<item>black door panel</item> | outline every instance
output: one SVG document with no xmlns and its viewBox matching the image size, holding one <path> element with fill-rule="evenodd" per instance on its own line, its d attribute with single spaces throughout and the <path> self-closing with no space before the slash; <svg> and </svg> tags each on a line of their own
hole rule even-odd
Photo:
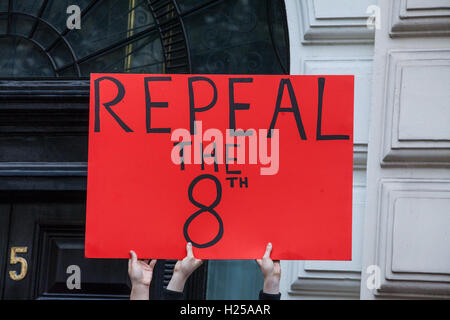
<svg viewBox="0 0 450 320">
<path fill-rule="evenodd" d="M 289 72 L 289 52 L 287 25 L 283 0 L 210 0 L 88 1 L 36 1 L 33 6 L 22 5 L 20 1 L 0 0 L 0 23 L 6 30 L 0 42 L 0 47 L 4 55 L 0 61 L 0 299 L 57 299 L 61 298 L 112 299 L 128 298 L 130 289 L 126 260 L 84 259 L 84 234 L 88 139 L 89 77 L 91 72 L 251 74 L 277 74 Z M 156 266 L 150 291 L 151 299 L 160 299 L 162 290 L 169 282 L 175 261 L 159 261 Z M 190 277 L 186 287 L 186 297 L 192 299 L 204 299 L 206 295 L 207 262 Z M 66 29 L 66 9 L 69 4 L 78 4 L 83 12 L 82 29 Z M 68 277 L 67 268 L 72 265 L 79 266 L 81 274 L 81 289 L 68 289 L 66 282 Z"/>
</svg>

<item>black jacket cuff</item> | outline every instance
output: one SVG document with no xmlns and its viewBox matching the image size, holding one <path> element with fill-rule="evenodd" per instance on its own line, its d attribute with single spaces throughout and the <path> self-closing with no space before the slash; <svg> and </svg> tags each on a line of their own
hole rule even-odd
<svg viewBox="0 0 450 320">
<path fill-rule="evenodd" d="M 259 300 L 280 300 L 281 298 L 281 293 L 275 294 L 268 294 L 263 292 L 263 290 L 261 290 L 259 294 Z"/>
<path fill-rule="evenodd" d="M 166 288 L 164 288 L 162 294 L 162 299 L 165 300 L 184 300 L 184 293 L 182 292 L 173 291 L 169 290 Z"/>
</svg>

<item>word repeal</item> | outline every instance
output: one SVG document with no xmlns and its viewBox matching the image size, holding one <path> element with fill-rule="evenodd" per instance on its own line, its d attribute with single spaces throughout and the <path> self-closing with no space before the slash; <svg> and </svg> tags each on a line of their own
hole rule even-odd
<svg viewBox="0 0 450 320">
<path fill-rule="evenodd" d="M 208 77 L 200 76 L 187 77 L 187 84 L 189 95 L 189 126 L 191 135 L 195 135 L 195 121 L 198 113 L 206 112 L 212 109 L 216 104 L 218 100 L 218 90 L 214 81 Z M 279 115 L 285 113 L 293 114 L 300 138 L 304 141 L 308 139 L 302 119 L 297 98 L 292 84 L 289 78 L 284 79 L 282 78 L 279 83 L 276 101 L 273 101 L 274 107 L 273 117 L 268 124 L 267 137 L 271 138 L 273 129 L 275 128 Z M 117 94 L 114 98 L 107 102 L 101 102 L 106 110 L 115 120 L 120 127 L 127 133 L 134 132 L 131 126 L 124 121 L 112 108 L 123 100 L 126 94 L 124 85 L 117 79 L 110 76 L 104 76 L 94 80 L 95 110 L 95 123 L 94 132 L 100 132 L 101 127 L 100 114 L 100 98 L 101 94 L 100 85 L 105 80 L 114 83 L 117 89 Z M 151 96 L 155 92 L 150 90 L 150 83 L 159 82 L 166 82 L 164 86 L 164 90 L 170 90 L 170 84 L 172 77 L 156 77 L 143 77 L 145 92 L 145 121 L 147 133 L 164 134 L 171 134 L 171 128 L 156 128 L 152 126 L 152 109 L 159 108 L 169 108 L 169 102 L 153 101 Z M 228 81 L 229 83 L 228 93 L 229 99 L 229 124 L 228 129 L 236 131 L 236 111 L 241 110 L 250 110 L 250 103 L 235 102 L 235 89 L 238 84 L 242 86 L 253 83 L 253 77 L 241 78 L 234 78 L 230 77 Z M 322 133 L 323 111 L 323 97 L 325 85 L 325 78 L 318 78 L 318 111 L 316 131 L 316 140 L 349 140 L 349 135 L 327 135 Z M 213 91 L 213 96 L 210 102 L 206 105 L 200 106 L 196 104 L 196 97 L 194 87 L 194 83 L 203 82 L 209 85 Z M 284 92 L 288 93 L 290 101 L 290 107 L 281 107 Z"/>
</svg>

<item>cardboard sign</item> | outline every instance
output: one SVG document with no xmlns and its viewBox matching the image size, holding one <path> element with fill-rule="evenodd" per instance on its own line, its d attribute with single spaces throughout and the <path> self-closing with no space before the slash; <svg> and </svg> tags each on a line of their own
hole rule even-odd
<svg viewBox="0 0 450 320">
<path fill-rule="evenodd" d="M 351 260 L 353 131 L 354 76 L 295 76 L 91 74 L 91 85 L 87 210 L 85 255 L 89 258 L 128 258 L 130 249 L 135 250 L 140 258 L 180 259 L 185 256 L 186 241 L 193 242 L 195 256 L 202 259 L 252 259 L 261 257 L 268 242 L 273 242 L 272 258 L 286 260 Z"/>
</svg>

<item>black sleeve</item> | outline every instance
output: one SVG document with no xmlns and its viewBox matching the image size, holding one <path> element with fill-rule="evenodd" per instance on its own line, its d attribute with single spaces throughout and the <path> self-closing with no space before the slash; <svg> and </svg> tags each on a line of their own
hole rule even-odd
<svg viewBox="0 0 450 320">
<path fill-rule="evenodd" d="M 280 300 L 281 298 L 281 293 L 275 294 L 268 294 L 263 292 L 263 290 L 261 290 L 259 294 L 259 300 Z"/>
<path fill-rule="evenodd" d="M 165 300 L 184 300 L 184 293 L 182 292 L 173 291 L 169 290 L 166 288 L 164 288 L 162 294 L 162 299 Z"/>
</svg>

